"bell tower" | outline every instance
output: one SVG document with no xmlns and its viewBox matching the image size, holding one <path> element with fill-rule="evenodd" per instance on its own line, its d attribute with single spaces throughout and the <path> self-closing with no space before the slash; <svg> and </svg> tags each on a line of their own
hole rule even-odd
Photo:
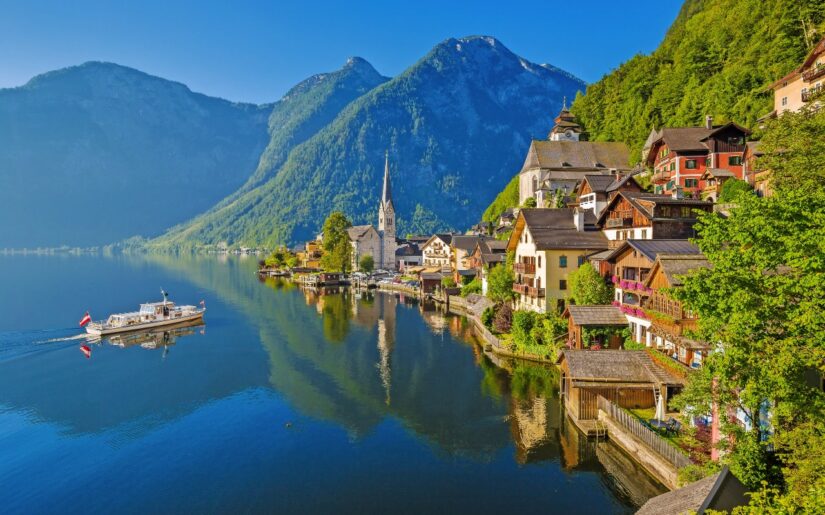
<svg viewBox="0 0 825 515">
<path fill-rule="evenodd" d="M 396 232 L 396 220 L 392 197 L 391 185 L 389 171 L 388 150 L 385 154 L 385 167 L 384 172 L 382 194 L 379 207 L 378 218 L 378 231 L 381 238 L 381 258 L 377 260 L 380 267 L 384 269 L 391 270 L 395 270 Z"/>
</svg>

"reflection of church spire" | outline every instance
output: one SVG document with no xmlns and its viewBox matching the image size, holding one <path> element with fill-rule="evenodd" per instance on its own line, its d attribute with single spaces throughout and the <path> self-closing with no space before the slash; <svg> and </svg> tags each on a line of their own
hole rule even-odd
<svg viewBox="0 0 825 515">
<path fill-rule="evenodd" d="M 391 400 L 391 356 L 394 345 L 395 315 L 395 307 L 391 304 L 394 299 L 393 296 L 387 295 L 381 300 L 380 309 L 380 317 L 377 323 L 378 329 L 378 336 L 377 345 L 379 353 L 379 361 L 377 365 L 382 384 L 385 391 L 385 403 L 390 406 Z"/>
</svg>

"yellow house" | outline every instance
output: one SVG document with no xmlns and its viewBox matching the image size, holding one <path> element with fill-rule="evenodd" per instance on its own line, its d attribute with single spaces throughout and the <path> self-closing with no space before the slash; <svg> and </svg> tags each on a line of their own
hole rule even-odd
<svg viewBox="0 0 825 515">
<path fill-rule="evenodd" d="M 825 87 L 825 37 L 810 52 L 803 63 L 787 75 L 773 83 L 770 87 L 775 93 L 774 111 L 768 115 L 777 115 L 787 111 L 798 111 Z"/>
<path fill-rule="evenodd" d="M 515 303 L 515 310 L 530 310 L 543 313 L 551 309 L 562 310 L 568 295 L 569 275 L 585 263 L 590 254 L 608 249 L 608 241 L 595 224 L 595 217 L 591 211 L 580 211 L 574 208 L 548 209 L 521 209 L 506 249 L 514 254 L 514 272 L 516 277 L 513 289 L 518 294 Z"/>
</svg>

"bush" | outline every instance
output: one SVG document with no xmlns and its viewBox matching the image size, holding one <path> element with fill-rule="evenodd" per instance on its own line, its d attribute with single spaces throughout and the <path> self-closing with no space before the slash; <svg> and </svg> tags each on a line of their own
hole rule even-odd
<svg viewBox="0 0 825 515">
<path fill-rule="evenodd" d="M 441 281 L 441 283 L 442 287 L 447 288 L 452 288 L 456 286 L 456 283 L 453 278 L 448 276 L 449 277 L 443 277 Z"/>
<path fill-rule="evenodd" d="M 481 321 L 485 327 L 492 330 L 493 325 L 493 321 L 495 314 L 495 310 L 494 306 L 490 306 L 485 308 L 481 316 Z"/>
<path fill-rule="evenodd" d="M 734 202 L 741 194 L 752 192 L 753 188 L 746 181 L 731 178 L 724 182 L 721 188 L 720 195 L 718 201 L 721 202 Z"/>
<path fill-rule="evenodd" d="M 474 279 L 462 287 L 461 292 L 461 297 L 465 297 L 468 295 L 473 293 L 477 294 L 481 294 L 482 286 L 481 282 L 478 278 L 474 278 Z"/>
<path fill-rule="evenodd" d="M 506 303 L 501 303 L 496 309 L 493 325 L 495 331 L 499 333 L 509 333 L 511 329 L 513 312 L 511 307 Z"/>
<path fill-rule="evenodd" d="M 536 345 L 536 340 L 533 334 L 533 330 L 539 317 L 537 313 L 530 311 L 515 311 L 512 317 L 512 331 L 514 343 L 519 346 Z"/>
</svg>

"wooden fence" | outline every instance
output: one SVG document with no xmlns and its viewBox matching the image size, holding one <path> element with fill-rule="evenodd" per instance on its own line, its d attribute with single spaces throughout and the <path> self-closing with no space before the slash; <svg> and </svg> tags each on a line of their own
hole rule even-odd
<svg viewBox="0 0 825 515">
<path fill-rule="evenodd" d="M 598 399 L 598 408 L 603 411 L 631 434 L 640 440 L 649 448 L 658 454 L 678 469 L 691 464 L 691 460 L 679 450 L 674 447 L 655 432 L 643 424 L 636 418 L 632 415 L 624 410 L 614 403 L 600 396 Z"/>
</svg>

